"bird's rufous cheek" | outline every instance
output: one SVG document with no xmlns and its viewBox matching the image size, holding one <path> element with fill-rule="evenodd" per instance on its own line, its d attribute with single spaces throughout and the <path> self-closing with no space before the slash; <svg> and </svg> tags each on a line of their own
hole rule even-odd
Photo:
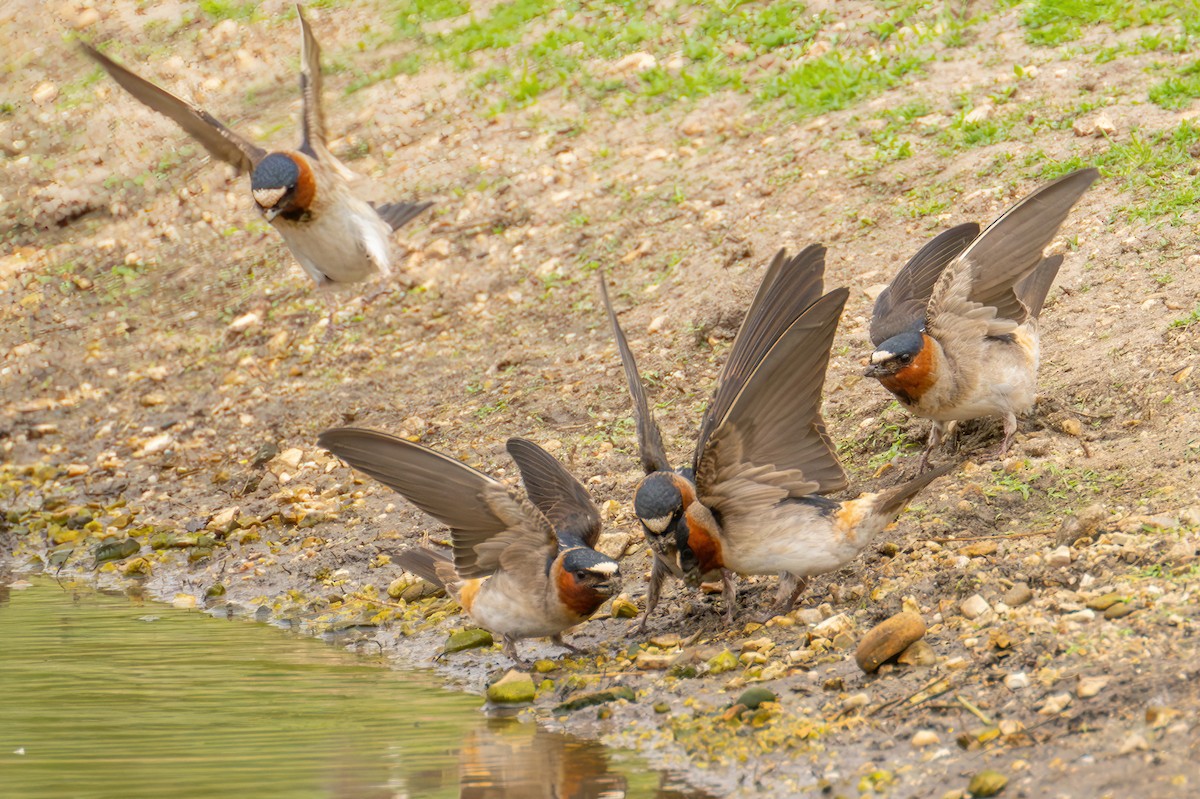
<svg viewBox="0 0 1200 799">
<path fill-rule="evenodd" d="M 574 614 L 582 618 L 590 616 L 608 597 L 577 580 L 572 573 L 559 567 L 554 576 L 557 591 L 560 601 Z"/>
<path fill-rule="evenodd" d="M 294 208 L 309 210 L 314 203 L 316 192 L 316 181 L 307 158 L 300 154 L 290 156 L 297 164 L 299 173 L 291 203 Z"/>
</svg>

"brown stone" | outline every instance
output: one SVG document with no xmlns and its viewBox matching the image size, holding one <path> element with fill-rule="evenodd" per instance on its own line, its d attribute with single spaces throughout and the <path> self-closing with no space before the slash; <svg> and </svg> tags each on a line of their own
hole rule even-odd
<svg viewBox="0 0 1200 799">
<path fill-rule="evenodd" d="M 926 631 L 926 624 L 920 615 L 906 611 L 895 615 L 876 626 L 865 635 L 856 650 L 855 659 L 860 668 L 869 673 L 875 672 L 881 664 L 898 655 L 915 642 L 921 639 Z"/>
</svg>

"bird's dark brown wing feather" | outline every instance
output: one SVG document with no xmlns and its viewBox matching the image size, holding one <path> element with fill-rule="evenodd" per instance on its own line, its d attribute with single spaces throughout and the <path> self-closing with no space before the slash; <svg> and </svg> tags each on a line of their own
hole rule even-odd
<svg viewBox="0 0 1200 799">
<path fill-rule="evenodd" d="M 973 265 L 974 275 L 968 299 L 997 309 L 996 317 L 1022 323 L 1028 318 L 1028 312 L 1013 288 L 1042 262 L 1044 249 L 1049 244 L 1073 206 L 1099 175 L 1097 169 L 1089 168 L 1071 173 L 1037 190 L 1013 206 L 984 230 L 961 255 Z"/>
<path fill-rule="evenodd" d="M 326 147 L 326 137 L 322 98 L 323 81 L 320 66 L 320 47 L 303 13 L 302 7 L 297 3 L 296 8 L 301 27 L 301 63 L 300 82 L 302 98 L 302 131 L 303 135 L 302 150 L 320 159 Z"/>
<path fill-rule="evenodd" d="M 302 125 L 303 141 L 300 149 L 327 166 L 342 179 L 353 182 L 359 180 L 359 176 L 333 155 L 328 148 L 322 100 L 323 81 L 320 64 L 320 47 L 300 5 L 296 4 L 296 8 L 301 27 L 301 63 L 300 84 L 302 96 Z"/>
<path fill-rule="evenodd" d="M 724 417 L 729 407 L 761 360 L 782 334 L 806 309 L 822 295 L 826 248 L 814 243 L 790 259 L 782 248 L 774 257 L 761 282 L 718 379 L 717 387 L 701 423 L 694 466 L 698 465 L 699 453 L 717 421 Z"/>
<path fill-rule="evenodd" d="M 499 568 L 501 558 L 508 549 L 536 549 L 550 555 L 558 546 L 550 524 L 532 506 L 517 499 L 498 481 L 454 459 L 423 446 L 380 432 L 355 428 L 339 428 L 323 432 L 318 438 L 319 444 L 347 463 L 400 493 L 409 501 L 450 528 L 456 569 L 463 578 L 484 577 Z"/>
<path fill-rule="evenodd" d="M 81 47 L 87 55 L 101 65 L 118 84 L 141 103 L 173 120 L 215 157 L 233 165 L 241 171 L 252 171 L 255 165 L 266 155 L 266 151 L 242 138 L 206 111 L 187 102 L 135 74 L 86 43 L 80 42 Z"/>
<path fill-rule="evenodd" d="M 634 405 L 641 464 L 646 474 L 658 471 L 671 471 L 659 429 L 652 415 L 636 363 L 609 299 L 604 274 L 599 279 L 600 291 L 613 331 L 621 358 L 629 389 Z"/>
<path fill-rule="evenodd" d="M 817 493 L 826 493 L 844 488 L 847 482 L 820 413 L 821 393 L 833 339 L 842 310 L 849 293 L 847 288 L 840 288 L 825 295 L 810 306 L 783 334 L 765 355 L 705 444 L 721 440 L 725 428 L 737 431 L 740 444 L 739 458 L 741 462 L 760 466 L 773 466 L 777 471 L 798 470 L 809 481 L 818 484 Z M 708 449 L 702 449 L 698 459 L 697 492 L 703 496 L 709 487 L 703 483 L 715 476 L 721 464 L 706 463 Z"/>
<path fill-rule="evenodd" d="M 927 306 L 935 284 L 948 264 L 964 251 L 971 241 L 978 236 L 980 228 L 977 223 L 965 223 L 943 232 L 930 241 L 910 259 L 876 300 L 870 327 L 870 339 L 876 347 L 896 335 L 911 330 L 924 323 Z"/>
<path fill-rule="evenodd" d="M 553 526 L 560 542 L 569 546 L 582 544 L 593 549 L 599 540 L 602 526 L 599 512 L 586 488 L 555 458 L 533 442 L 522 438 L 511 438 L 507 443 L 507 451 L 519 468 L 525 488 L 530 500 Z"/>
</svg>

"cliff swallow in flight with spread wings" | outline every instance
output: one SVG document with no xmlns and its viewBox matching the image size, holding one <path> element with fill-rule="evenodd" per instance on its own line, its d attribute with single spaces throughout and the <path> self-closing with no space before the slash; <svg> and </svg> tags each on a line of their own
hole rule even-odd
<svg viewBox="0 0 1200 799">
<path fill-rule="evenodd" d="M 502 636 L 504 653 L 520 664 L 515 645 L 517 639 L 549 636 L 554 643 L 577 652 L 561 640 L 563 631 L 588 619 L 619 587 L 618 563 L 593 549 L 601 530 L 600 514 L 584 487 L 554 458 L 532 442 L 518 438 L 508 439 L 507 450 L 518 466 L 530 497 L 556 508 L 545 514 L 496 480 L 460 462 L 421 445 L 382 433 L 356 428 L 338 428 L 321 433 L 319 443 L 342 460 L 400 493 L 409 501 L 450 528 L 452 557 L 429 549 L 413 549 L 400 554 L 395 561 L 408 571 L 444 587 L 474 622 Z"/>
<path fill-rule="evenodd" d="M 791 608 L 809 576 L 837 569 L 846 564 L 897 516 L 911 498 L 945 469 L 880 493 L 842 502 L 821 497 L 848 484 L 818 409 L 832 340 L 849 290 L 842 288 L 821 296 L 825 249 L 815 244 L 792 259 L 777 255 L 751 305 L 703 419 L 691 470 L 671 471 L 631 354 L 609 305 L 609 310 L 635 406 L 645 477 L 635 492 L 634 507 L 655 556 L 651 579 L 651 599 L 657 599 L 657 587 L 667 571 L 682 575 L 691 587 L 717 572 L 725 577 L 726 618 L 731 618 L 733 595 L 727 574 L 784 574 L 779 613 Z"/>
<path fill-rule="evenodd" d="M 1016 415 L 1032 409 L 1035 400 L 1039 352 L 1038 315 L 1063 258 L 1042 254 L 1074 205 L 1099 175 L 1096 169 L 1082 169 L 1059 179 L 1026 196 L 978 235 L 978 225 L 964 224 L 943 233 L 922 248 L 902 269 L 876 301 L 869 335 L 875 348 L 865 375 L 878 379 L 911 413 L 934 421 L 919 467 L 925 470 L 929 456 L 952 423 L 995 415 L 1003 419 L 1004 437 L 998 454 L 1007 452 L 1017 428 Z"/>
<path fill-rule="evenodd" d="M 82 50 L 104 68 L 113 79 L 141 103 L 171 119 L 213 155 L 243 171 L 251 172 L 251 195 L 264 218 L 278 231 L 298 262 L 318 286 L 352 283 L 390 274 L 392 260 L 390 234 L 432 204 L 428 203 L 372 205 L 356 196 L 349 185 L 357 176 L 328 151 L 321 99 L 320 50 L 312 31 L 297 5 L 302 34 L 300 83 L 303 103 L 303 140 L 298 149 L 268 152 L 240 136 L 204 110 L 181 99 L 126 69 L 88 44 L 81 43 Z"/>
</svg>

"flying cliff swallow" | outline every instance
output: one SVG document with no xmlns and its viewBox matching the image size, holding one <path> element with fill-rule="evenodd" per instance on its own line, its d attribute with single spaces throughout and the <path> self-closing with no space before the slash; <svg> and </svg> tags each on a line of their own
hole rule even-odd
<svg viewBox="0 0 1200 799">
<path fill-rule="evenodd" d="M 261 214 L 280 234 L 298 262 L 319 287 L 364 281 L 377 275 L 388 276 L 392 265 L 390 234 L 432 204 L 396 203 L 374 206 L 355 195 L 349 183 L 358 177 L 327 150 L 321 95 L 320 48 L 300 8 L 296 6 L 302 32 L 300 84 L 303 104 L 302 121 L 303 139 L 298 149 L 268 152 L 238 135 L 204 110 L 181 99 L 123 67 L 88 44 L 80 43 L 85 53 L 101 65 L 113 79 L 141 103 L 171 119 L 213 155 L 242 171 L 251 171 L 251 194 Z"/>
<path fill-rule="evenodd" d="M 901 270 L 876 301 L 869 334 L 875 348 L 865 375 L 877 379 L 914 414 L 934 421 L 920 465 L 922 471 L 950 424 L 991 415 L 1003 418 L 1004 436 L 998 454 L 1007 452 L 1017 428 L 1016 415 L 1034 407 L 1039 356 L 1038 316 L 1063 256 L 1042 257 L 1044 251 L 1074 205 L 1099 175 L 1096 169 L 1083 169 L 1058 179 L 1021 200 L 979 234 L 975 223 L 964 224 L 942 233 L 920 250 Z"/>
<path fill-rule="evenodd" d="M 556 506 L 555 513 L 546 514 L 513 493 L 500 482 L 460 462 L 418 444 L 383 433 L 355 428 L 340 428 L 322 432 L 318 443 L 353 467 L 375 478 L 450 528 L 452 556 L 429 549 L 413 549 L 400 554 L 395 561 L 408 571 L 444 587 L 473 621 L 502 636 L 504 653 L 520 664 L 514 643 L 521 638 L 548 637 L 556 644 L 578 652 L 561 639 L 563 631 L 586 620 L 618 589 L 619 564 L 592 548 L 600 536 L 600 514 L 584 487 L 554 458 L 532 442 L 518 438 L 508 439 L 507 450 L 518 466 L 529 495 Z"/>
<path fill-rule="evenodd" d="M 717 573 L 724 577 L 727 620 L 732 617 L 734 599 L 728 573 L 784 575 L 778 613 L 791 608 L 810 576 L 844 566 L 901 512 L 911 498 L 948 467 L 880 493 L 840 502 L 820 496 L 843 488 L 848 484 L 818 409 L 833 336 L 849 290 L 842 288 L 821 296 L 825 249 L 815 244 L 789 260 L 781 252 L 774 260 L 748 312 L 704 417 L 690 470 L 671 471 L 630 352 L 609 304 L 609 310 L 634 402 L 645 477 L 635 492 L 634 508 L 655 556 L 647 614 L 666 573 L 676 573 L 692 586 Z"/>
</svg>

